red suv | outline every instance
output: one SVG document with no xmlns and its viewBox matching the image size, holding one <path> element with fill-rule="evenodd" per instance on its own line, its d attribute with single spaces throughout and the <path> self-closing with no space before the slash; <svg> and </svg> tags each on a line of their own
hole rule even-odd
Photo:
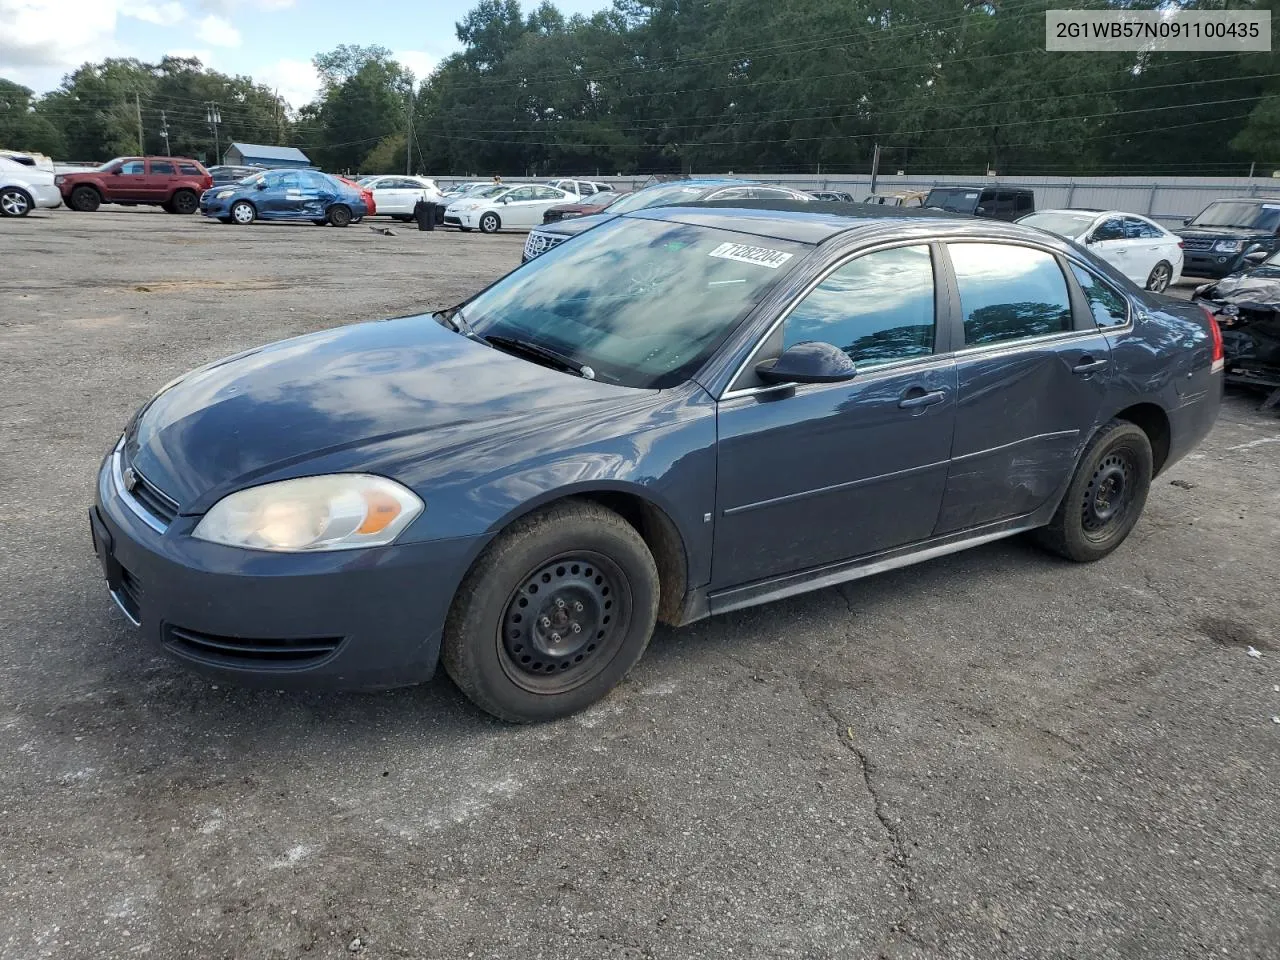
<svg viewBox="0 0 1280 960">
<path fill-rule="evenodd" d="M 55 181 L 67 206 L 76 211 L 93 212 L 103 202 L 133 205 L 160 205 L 169 213 L 191 214 L 198 210 L 200 193 L 212 186 L 212 176 L 198 161 L 177 157 L 115 158 L 95 170 L 57 175 Z"/>
</svg>

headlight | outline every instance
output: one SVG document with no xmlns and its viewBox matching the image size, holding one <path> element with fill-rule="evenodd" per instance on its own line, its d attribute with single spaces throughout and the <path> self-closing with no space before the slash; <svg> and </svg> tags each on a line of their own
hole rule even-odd
<svg viewBox="0 0 1280 960">
<path fill-rule="evenodd" d="M 62 175 L 56 175 L 54 180 L 55 185 L 62 185 L 65 181 L 65 177 Z"/>
<path fill-rule="evenodd" d="M 234 195 L 235 191 L 234 189 L 226 189 L 219 191 L 216 195 L 215 199 L 227 199 Z"/>
<path fill-rule="evenodd" d="M 390 544 L 424 510 L 424 503 L 411 491 L 390 479 L 364 474 L 333 474 L 271 483 L 230 494 L 215 504 L 197 525 L 191 536 L 224 545 L 283 552 L 332 551 Z"/>
<path fill-rule="evenodd" d="M 1219 240 L 1214 243 L 1213 248 L 1214 252 L 1227 253 L 1238 253 L 1243 247 L 1243 241 L 1237 240 Z"/>
</svg>

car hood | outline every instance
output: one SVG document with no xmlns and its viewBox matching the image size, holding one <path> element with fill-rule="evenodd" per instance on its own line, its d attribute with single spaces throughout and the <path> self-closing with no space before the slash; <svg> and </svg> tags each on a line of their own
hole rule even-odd
<svg viewBox="0 0 1280 960">
<path fill-rule="evenodd" d="M 658 393 L 582 379 L 498 351 L 440 326 L 430 315 L 422 315 L 337 328 L 262 347 L 195 370 L 156 395 L 133 419 L 125 435 L 126 460 L 180 505 L 183 513 L 202 513 L 217 498 L 245 485 L 309 473 L 307 463 L 323 457 L 325 472 L 377 470 L 367 448 L 394 439 L 403 458 L 406 447 L 418 458 L 491 437 L 500 430 L 525 431 L 579 416 L 586 412 L 650 399 Z"/>
<path fill-rule="evenodd" d="M 1280 310 L 1280 266 L 1265 265 L 1246 272 L 1235 273 L 1198 291 L 1198 296 L 1211 301 L 1236 304 L 1247 309 Z"/>
<path fill-rule="evenodd" d="M 575 236 L 614 218 L 607 211 L 603 213 L 544 224 L 535 228 L 537 232 L 552 235 L 567 237 Z"/>
<path fill-rule="evenodd" d="M 1256 228 L 1250 228 L 1223 226 L 1219 227 L 1202 226 L 1188 226 L 1172 231 L 1182 238 L 1229 239 L 1264 239 L 1272 236 L 1267 231 Z"/>
</svg>

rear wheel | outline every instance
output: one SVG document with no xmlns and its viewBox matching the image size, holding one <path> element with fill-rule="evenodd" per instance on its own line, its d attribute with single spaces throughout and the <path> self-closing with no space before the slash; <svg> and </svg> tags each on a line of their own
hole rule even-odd
<svg viewBox="0 0 1280 960">
<path fill-rule="evenodd" d="M 517 521 L 486 549 L 464 580 L 454 600 L 445 628 L 442 656 L 447 673 L 471 700 L 492 715 L 515 723 L 548 720 L 582 710 L 605 696 L 640 658 L 649 641 L 656 619 L 659 585 L 655 563 L 640 534 L 616 513 L 591 502 L 565 501 Z"/>
<path fill-rule="evenodd" d="M 102 201 L 101 195 L 95 188 L 85 185 L 74 187 L 69 199 L 69 204 L 72 209 L 81 212 L 93 212 L 98 209 Z"/>
<path fill-rule="evenodd" d="M 346 227 L 352 222 L 353 218 L 351 209 L 343 204 L 336 204 L 327 210 L 327 219 L 329 223 L 336 227 Z"/>
<path fill-rule="evenodd" d="M 1153 267 L 1146 284 L 1146 289 L 1155 292 L 1164 292 L 1170 284 L 1172 276 L 1172 267 L 1167 261 L 1161 261 Z"/>
<path fill-rule="evenodd" d="M 238 225 L 250 225 L 256 218 L 256 210 L 251 202 L 244 200 L 239 200 L 233 204 L 230 210 L 231 221 Z"/>
<path fill-rule="evenodd" d="M 1138 521 L 1146 502 L 1153 473 L 1153 457 L 1149 439 L 1140 427 L 1125 421 L 1113 420 L 1102 427 L 1090 442 L 1082 455 L 1068 490 L 1049 525 L 1035 532 L 1036 540 L 1046 548 L 1076 562 L 1088 562 L 1104 558 L 1124 541 Z"/>
<path fill-rule="evenodd" d="M 169 202 L 172 211 L 178 214 L 188 215 L 195 213 L 199 205 L 199 198 L 195 193 L 189 190 L 178 190 L 173 196 Z"/>
<path fill-rule="evenodd" d="M 12 186 L 0 189 L 0 215 L 7 217 L 24 217 L 29 213 L 33 205 L 33 201 L 30 195 L 23 189 Z"/>
</svg>

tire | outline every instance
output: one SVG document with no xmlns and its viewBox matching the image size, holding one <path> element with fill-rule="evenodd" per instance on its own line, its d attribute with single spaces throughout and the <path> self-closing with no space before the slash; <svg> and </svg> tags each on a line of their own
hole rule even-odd
<svg viewBox="0 0 1280 960">
<path fill-rule="evenodd" d="M 1161 293 L 1168 289 L 1172 276 L 1172 266 L 1166 261 L 1160 261 L 1153 268 L 1146 282 L 1146 290 Z"/>
<path fill-rule="evenodd" d="M 238 200 L 232 206 L 229 212 L 232 222 L 241 226 L 246 226 L 254 222 L 257 217 L 256 208 L 252 203 L 246 200 Z"/>
<path fill-rule="evenodd" d="M 335 204 L 326 211 L 326 218 L 329 223 L 336 227 L 345 227 L 349 225 L 353 222 L 353 217 L 351 209 L 343 204 Z"/>
<path fill-rule="evenodd" d="M 101 194 L 93 186 L 81 185 L 74 188 L 71 193 L 68 205 L 74 210 L 81 212 L 95 212 L 101 204 L 102 200 Z"/>
<path fill-rule="evenodd" d="M 486 212 L 480 219 L 479 224 L 479 228 L 482 233 L 489 234 L 496 233 L 501 226 L 501 220 L 496 213 L 490 212 Z"/>
<path fill-rule="evenodd" d="M 1045 548 L 1075 562 L 1092 562 L 1107 556 L 1125 540 L 1139 519 L 1146 502 L 1153 473 L 1153 458 L 1149 439 L 1141 428 L 1127 421 L 1111 420 L 1097 432 L 1083 452 L 1068 490 L 1049 524 L 1034 533 L 1034 538 Z"/>
<path fill-rule="evenodd" d="M 313 219 L 312 221 L 315 225 L 322 226 L 326 226 L 328 222 L 324 219 Z"/>
<path fill-rule="evenodd" d="M 33 206 L 33 198 L 24 190 L 15 186 L 11 186 L 0 189 L 0 216 L 9 217 L 24 217 L 28 215 Z"/>
<path fill-rule="evenodd" d="M 575 713 L 597 702 L 621 681 L 645 651 L 656 621 L 660 582 L 654 560 L 638 532 L 613 511 L 587 501 L 568 500 L 519 519 L 490 544 L 465 577 L 456 594 L 443 632 L 442 661 L 453 682 L 479 707 L 502 720 L 522 723 L 544 721 Z"/>
<path fill-rule="evenodd" d="M 170 199 L 169 206 L 173 212 L 182 215 L 194 214 L 199 209 L 199 198 L 192 190 L 177 190 Z"/>
</svg>

